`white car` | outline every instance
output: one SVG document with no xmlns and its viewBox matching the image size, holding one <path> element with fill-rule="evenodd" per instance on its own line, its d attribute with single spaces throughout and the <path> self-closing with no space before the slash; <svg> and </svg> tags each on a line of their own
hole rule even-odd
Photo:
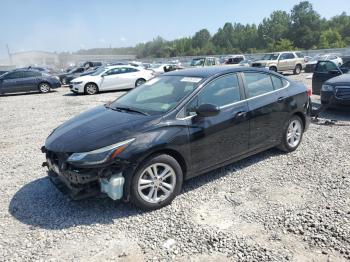
<svg viewBox="0 0 350 262">
<path fill-rule="evenodd" d="M 142 84 L 154 77 L 154 73 L 152 71 L 127 65 L 118 65 L 112 66 L 103 67 L 99 69 L 94 73 L 73 79 L 70 84 L 70 90 L 75 93 L 83 93 L 91 95 L 98 93 L 100 91 L 106 91 L 124 89 L 128 89 L 133 88 Z"/>
<path fill-rule="evenodd" d="M 314 70 L 318 61 L 331 61 L 333 62 L 340 67 L 343 63 L 343 61 L 341 57 L 337 54 L 332 54 L 321 54 L 317 55 L 311 59 L 306 63 L 305 72 L 309 73 L 314 72 Z"/>
</svg>

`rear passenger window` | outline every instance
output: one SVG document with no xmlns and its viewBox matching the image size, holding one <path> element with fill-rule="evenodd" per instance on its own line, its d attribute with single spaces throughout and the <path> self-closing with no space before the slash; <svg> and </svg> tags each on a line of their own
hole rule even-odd
<svg viewBox="0 0 350 262">
<path fill-rule="evenodd" d="M 273 84 L 275 90 L 280 89 L 284 87 L 284 85 L 281 78 L 271 75 L 271 77 Z"/>
<path fill-rule="evenodd" d="M 245 72 L 244 74 L 245 78 L 246 88 L 248 98 L 256 97 L 257 96 L 262 95 L 269 92 L 274 91 L 274 88 L 271 79 L 270 75 L 261 73 Z"/>
</svg>

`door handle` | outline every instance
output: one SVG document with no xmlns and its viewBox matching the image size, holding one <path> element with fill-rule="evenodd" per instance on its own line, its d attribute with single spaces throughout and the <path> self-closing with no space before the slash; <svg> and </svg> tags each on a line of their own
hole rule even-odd
<svg viewBox="0 0 350 262">
<path fill-rule="evenodd" d="M 285 97 L 279 97 L 277 100 L 278 103 L 282 103 L 284 101 Z"/>
<path fill-rule="evenodd" d="M 240 111 L 236 113 L 234 118 L 240 118 L 245 116 L 247 112 L 245 111 Z"/>
</svg>

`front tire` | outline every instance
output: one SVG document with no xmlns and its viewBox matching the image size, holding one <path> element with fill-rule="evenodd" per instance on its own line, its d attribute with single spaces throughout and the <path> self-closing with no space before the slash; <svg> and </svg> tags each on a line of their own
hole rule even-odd
<svg viewBox="0 0 350 262">
<path fill-rule="evenodd" d="M 42 93 L 46 93 L 50 92 L 51 88 L 51 86 L 47 83 L 40 83 L 38 89 L 39 87 L 39 91 Z"/>
<path fill-rule="evenodd" d="M 285 152 L 291 152 L 297 149 L 300 144 L 302 140 L 304 129 L 304 127 L 303 122 L 299 116 L 294 115 L 287 121 L 283 129 L 282 138 L 281 144 L 277 147 L 281 150 Z"/>
<path fill-rule="evenodd" d="M 152 210 L 160 208 L 170 204 L 175 197 L 180 193 L 183 181 L 183 174 L 182 169 L 178 162 L 173 157 L 163 154 L 151 158 L 144 163 L 138 170 L 132 179 L 131 188 L 131 200 L 133 204 L 143 209 Z"/>
<path fill-rule="evenodd" d="M 98 93 L 98 88 L 96 84 L 94 83 L 88 83 L 87 85 L 86 83 L 84 90 L 85 94 L 90 95 L 94 95 Z"/>
<path fill-rule="evenodd" d="M 296 75 L 299 75 L 301 73 L 302 69 L 301 65 L 296 65 L 296 66 L 293 72 L 295 76 Z"/>
<path fill-rule="evenodd" d="M 277 67 L 273 66 L 272 66 L 268 68 L 270 69 L 268 70 L 275 72 L 277 72 Z"/>
</svg>

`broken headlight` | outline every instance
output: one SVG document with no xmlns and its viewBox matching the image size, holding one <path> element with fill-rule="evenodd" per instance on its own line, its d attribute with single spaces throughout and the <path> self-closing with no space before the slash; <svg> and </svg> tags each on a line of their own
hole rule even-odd
<svg viewBox="0 0 350 262">
<path fill-rule="evenodd" d="M 126 147 L 136 139 L 132 138 L 112 145 L 95 150 L 89 152 L 77 153 L 73 153 L 67 160 L 68 162 L 72 164 L 83 165 L 95 165 L 104 163 L 112 159 L 113 159 L 122 152 L 123 152 Z"/>
</svg>

